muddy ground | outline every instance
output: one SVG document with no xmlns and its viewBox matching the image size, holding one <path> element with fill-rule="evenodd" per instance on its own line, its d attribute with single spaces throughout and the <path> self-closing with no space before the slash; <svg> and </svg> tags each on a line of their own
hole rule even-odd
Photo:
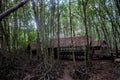
<svg viewBox="0 0 120 80">
<path fill-rule="evenodd" d="M 75 66 L 72 61 L 63 61 L 66 66 L 64 69 L 64 73 L 63 77 L 58 79 L 59 80 L 117 80 L 118 76 L 116 72 L 115 66 L 116 65 L 112 63 L 114 62 L 107 60 L 99 60 L 95 61 L 92 61 L 92 66 L 90 70 L 87 71 L 89 72 L 87 72 L 85 76 L 85 73 L 84 68 L 85 70 L 84 63 L 83 61 L 77 61 L 75 64 Z M 87 79 L 85 79 L 85 77 L 86 75 L 87 77 Z"/>
<path fill-rule="evenodd" d="M 47 67 L 42 61 L 42 64 L 39 60 L 39 62 L 35 61 L 31 62 L 31 60 L 29 64 L 21 64 L 13 65 L 11 62 L 9 65 L 3 66 L 0 67 L 0 80 L 120 80 L 120 66 L 115 64 L 110 60 L 96 60 L 91 62 L 92 66 L 88 68 L 85 67 L 84 65 L 84 61 L 76 61 L 74 64 L 73 61 L 67 60 L 63 60 L 59 63 L 55 63 L 55 64 L 51 66 L 48 62 Z M 86 68 L 87 69 L 87 73 L 86 70 Z"/>
</svg>

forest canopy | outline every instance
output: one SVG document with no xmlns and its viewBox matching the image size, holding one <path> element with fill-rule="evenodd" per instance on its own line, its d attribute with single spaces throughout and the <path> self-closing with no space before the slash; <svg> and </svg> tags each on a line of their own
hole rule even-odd
<svg viewBox="0 0 120 80">
<path fill-rule="evenodd" d="M 120 4 L 119 6 L 120 1 L 118 0 L 20 0 L 1 0 L 0 3 L 0 18 L 1 36 L 2 46 L 13 46 L 17 48 L 21 46 L 23 47 L 28 45 L 28 43 L 37 41 L 40 42 L 44 42 L 44 43 L 50 39 L 48 38 L 68 37 L 81 36 L 83 35 L 90 36 L 95 40 L 106 40 L 109 44 L 110 48 L 115 46 L 120 47 L 120 43 L 119 45 L 120 39 L 119 37 L 120 33 Z"/>
</svg>

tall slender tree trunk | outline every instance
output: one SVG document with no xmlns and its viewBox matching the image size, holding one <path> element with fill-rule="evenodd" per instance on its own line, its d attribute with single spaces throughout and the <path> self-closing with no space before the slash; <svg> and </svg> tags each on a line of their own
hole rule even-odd
<svg viewBox="0 0 120 80">
<path fill-rule="evenodd" d="M 71 44 L 72 50 L 72 54 L 74 64 L 75 62 L 75 55 L 73 50 L 74 46 L 73 41 L 73 32 L 72 21 L 71 8 L 71 0 L 69 0 L 69 14 L 70 20 L 69 18 L 70 22 L 70 26 L 71 36 L 71 40 L 72 46 Z"/>
<path fill-rule="evenodd" d="M 60 51 L 59 53 L 60 49 L 60 18 L 59 5 L 59 0 L 57 0 L 57 13 L 58 17 L 57 15 L 57 20 L 58 24 L 57 22 L 58 26 L 58 30 L 57 34 L 58 38 L 58 49 L 57 51 L 58 53 L 57 52 L 58 60 L 60 60 Z"/>
</svg>

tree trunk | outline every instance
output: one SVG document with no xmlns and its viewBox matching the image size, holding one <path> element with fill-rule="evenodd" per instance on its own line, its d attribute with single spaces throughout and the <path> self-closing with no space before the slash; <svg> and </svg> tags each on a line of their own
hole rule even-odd
<svg viewBox="0 0 120 80">
<path fill-rule="evenodd" d="M 15 5 L 11 8 L 4 12 L 0 14 L 0 21 L 7 16 L 19 8 L 22 7 L 25 3 L 29 1 L 30 0 L 22 0 L 22 1 Z"/>
</svg>

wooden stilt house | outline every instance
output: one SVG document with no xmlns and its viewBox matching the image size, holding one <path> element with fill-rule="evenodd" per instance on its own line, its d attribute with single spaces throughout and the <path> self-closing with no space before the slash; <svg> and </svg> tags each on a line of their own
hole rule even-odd
<svg viewBox="0 0 120 80">
<path fill-rule="evenodd" d="M 62 57 L 65 56 L 70 56 L 68 57 L 72 56 L 72 52 L 73 54 L 74 52 L 75 56 L 80 55 L 84 55 L 85 50 L 87 45 L 87 37 L 85 36 L 81 36 L 77 37 L 74 37 L 70 38 L 72 37 L 62 38 L 58 39 L 60 40 L 56 39 L 50 39 L 49 43 L 48 44 L 49 48 L 48 49 L 49 53 L 52 52 L 52 49 L 55 57 L 56 59 L 57 57 L 57 53 L 59 52 L 60 55 L 58 55 Z M 88 43 L 89 45 L 92 39 L 89 35 L 88 40 L 89 40 Z"/>
</svg>

